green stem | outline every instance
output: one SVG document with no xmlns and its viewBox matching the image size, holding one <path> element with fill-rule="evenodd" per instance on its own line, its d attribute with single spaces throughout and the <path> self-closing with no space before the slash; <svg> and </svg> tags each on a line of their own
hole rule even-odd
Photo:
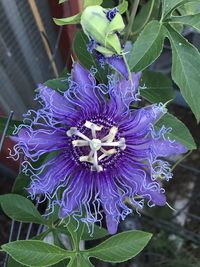
<svg viewBox="0 0 200 267">
<path fill-rule="evenodd" d="M 165 0 L 161 1 L 161 6 L 160 4 L 162 14 L 161 15 L 160 23 L 162 23 L 162 22 L 164 18 L 164 14 L 163 9 L 164 5 L 164 1 Z"/>
<path fill-rule="evenodd" d="M 132 27 L 136 14 L 139 4 L 140 0 L 135 0 L 132 6 L 130 18 L 127 28 L 127 30 L 124 36 L 124 44 L 126 43 L 131 32 Z"/>
<path fill-rule="evenodd" d="M 156 0 L 152 0 L 151 6 L 150 7 L 149 12 L 146 18 L 146 19 L 140 28 L 136 31 L 131 34 L 134 35 L 135 35 L 139 33 L 145 26 L 148 22 L 152 13 L 155 1 Z"/>
<path fill-rule="evenodd" d="M 181 158 L 175 163 L 171 169 L 173 171 L 177 166 L 177 165 L 190 155 L 192 152 L 192 150 L 190 151 Z"/>
<path fill-rule="evenodd" d="M 128 63 L 124 54 L 122 54 L 123 59 L 127 69 L 129 77 L 129 79 L 131 83 L 131 86 L 133 84 L 131 72 L 129 68 L 129 67 Z"/>
</svg>

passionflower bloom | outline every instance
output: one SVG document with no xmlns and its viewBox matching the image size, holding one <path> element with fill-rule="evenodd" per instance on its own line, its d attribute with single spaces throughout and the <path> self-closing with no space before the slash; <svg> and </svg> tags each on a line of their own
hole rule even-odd
<svg viewBox="0 0 200 267">
<path fill-rule="evenodd" d="M 34 111 L 29 111 L 28 115 L 33 114 L 32 118 L 26 116 L 24 124 L 18 127 L 15 139 L 17 143 L 11 156 L 17 158 L 22 150 L 24 154 L 23 172 L 30 174 L 31 180 L 29 191 L 33 198 L 39 194 L 43 195 L 54 203 L 60 206 L 60 217 L 64 218 L 69 215 L 78 218 L 89 224 L 100 222 L 105 215 L 108 230 L 110 234 L 116 234 L 118 223 L 122 220 L 133 210 L 129 207 L 142 208 L 145 199 L 149 205 L 156 205 L 163 206 L 166 202 L 164 191 L 161 187 L 160 180 L 168 180 L 172 177 L 169 164 L 161 158 L 183 153 L 187 150 L 184 146 L 174 140 L 165 139 L 165 133 L 169 130 L 163 126 L 159 132 L 154 131 L 154 125 L 166 112 L 165 105 L 157 104 L 138 109 L 131 109 L 130 106 L 136 98 L 137 87 L 140 75 L 136 74 L 132 76 L 133 82 L 131 87 L 127 80 L 122 80 L 117 83 L 110 79 L 109 85 L 96 84 L 94 75 L 86 70 L 79 64 L 75 63 L 69 83 L 69 89 L 62 95 L 44 85 L 39 85 L 39 91 L 37 98 L 42 105 L 41 109 Z M 40 167 L 34 168 L 32 163 L 48 152 L 56 153 Z"/>
</svg>

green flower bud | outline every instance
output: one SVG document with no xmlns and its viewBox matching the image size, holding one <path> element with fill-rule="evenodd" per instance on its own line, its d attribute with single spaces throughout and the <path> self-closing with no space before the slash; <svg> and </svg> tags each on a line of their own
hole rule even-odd
<svg viewBox="0 0 200 267">
<path fill-rule="evenodd" d="M 103 8 L 100 6 L 90 6 L 86 8 L 85 8 L 81 16 L 81 23 L 83 30 L 87 36 L 91 39 L 92 38 L 97 44 L 96 50 L 101 53 L 105 56 L 111 56 L 114 54 L 122 54 L 122 51 L 120 41 L 118 37 L 117 32 L 119 32 L 123 30 L 125 26 L 121 15 L 117 12 L 112 19 L 107 18 L 107 14 L 108 10 Z"/>
</svg>

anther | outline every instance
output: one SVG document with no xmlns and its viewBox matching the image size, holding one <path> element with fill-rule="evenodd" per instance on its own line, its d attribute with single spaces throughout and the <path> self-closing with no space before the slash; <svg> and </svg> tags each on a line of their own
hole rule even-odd
<svg viewBox="0 0 200 267">
<path fill-rule="evenodd" d="M 89 145 L 89 141 L 81 140 L 73 140 L 72 142 L 73 146 L 79 146 L 77 147 L 88 146 Z"/>
<path fill-rule="evenodd" d="M 104 126 L 100 126 L 89 121 L 86 121 L 84 125 L 85 127 L 91 129 L 92 131 L 92 129 L 96 131 L 101 131 L 103 127 Z"/>
<path fill-rule="evenodd" d="M 99 165 L 99 161 L 100 161 L 106 157 L 109 157 L 118 152 L 118 150 L 114 148 L 117 147 L 124 151 L 125 147 L 126 149 L 125 138 L 121 138 L 117 141 L 115 141 L 115 139 L 118 129 L 116 126 L 111 127 L 109 133 L 101 139 L 97 139 L 96 136 L 96 131 L 101 131 L 103 127 L 104 126 L 98 125 L 89 121 L 86 121 L 84 125 L 85 127 L 90 129 L 92 134 L 92 139 L 89 138 L 85 135 L 77 130 L 76 126 L 71 128 L 67 131 L 67 135 L 70 137 L 74 135 L 79 137 L 82 139 L 77 139 L 72 141 L 72 145 L 75 147 L 82 147 L 86 146 L 90 148 L 90 150 L 89 155 L 84 155 L 79 157 L 80 162 L 89 162 L 91 165 L 91 170 L 99 172 L 103 170 L 103 166 Z M 102 147 L 111 147 L 113 148 L 107 150 Z"/>
<path fill-rule="evenodd" d="M 110 129 L 110 130 L 108 135 L 104 137 L 101 141 L 103 141 L 112 142 L 115 138 L 116 134 L 118 130 L 118 128 L 114 126 Z"/>
<path fill-rule="evenodd" d="M 71 137 L 71 136 L 76 134 L 77 130 L 77 128 L 76 127 L 72 127 L 66 132 L 67 136 Z"/>
</svg>

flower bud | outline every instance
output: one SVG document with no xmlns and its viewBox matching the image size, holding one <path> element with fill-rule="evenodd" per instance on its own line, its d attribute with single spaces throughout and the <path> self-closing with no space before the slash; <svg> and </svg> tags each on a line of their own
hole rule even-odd
<svg viewBox="0 0 200 267">
<path fill-rule="evenodd" d="M 115 54 L 122 54 L 122 50 L 120 42 L 117 33 L 123 30 L 125 26 L 123 20 L 121 16 L 118 12 L 117 8 L 109 10 L 105 9 L 100 6 L 88 6 L 83 12 L 81 18 L 81 23 L 83 30 L 90 40 L 93 40 L 97 45 L 93 48 L 105 56 L 111 56 Z"/>
</svg>

